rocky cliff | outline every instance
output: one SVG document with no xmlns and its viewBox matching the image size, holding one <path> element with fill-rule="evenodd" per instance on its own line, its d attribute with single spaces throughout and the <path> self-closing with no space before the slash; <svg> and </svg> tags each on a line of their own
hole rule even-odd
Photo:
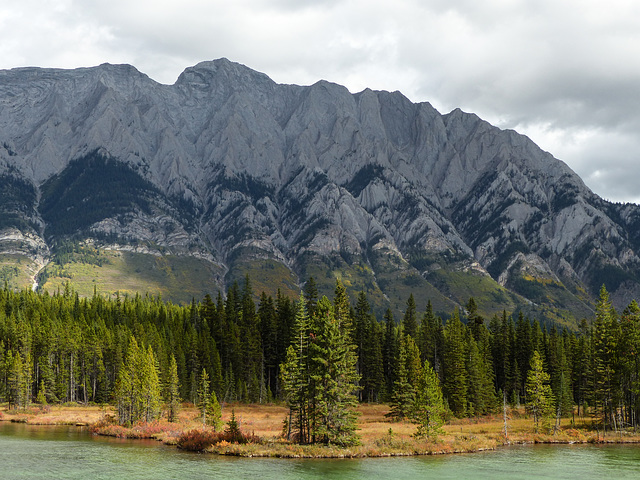
<svg viewBox="0 0 640 480">
<path fill-rule="evenodd" d="M 186 68 L 174 85 L 161 85 L 126 64 L 71 70 L 27 68 L 0 71 L 0 249 L 0 273 L 15 284 L 21 277 L 15 263 L 23 257 L 45 264 L 56 257 L 63 246 L 79 242 L 94 249 L 170 258 L 195 258 L 207 265 L 202 291 L 213 292 L 248 273 L 258 286 L 293 293 L 312 274 L 323 292 L 330 292 L 337 276 L 354 291 L 366 290 L 379 312 L 389 306 L 400 312 L 410 292 L 422 307 L 429 298 L 439 312 L 447 312 L 474 296 L 485 312 L 520 310 L 568 324 L 591 313 L 595 293 L 604 282 L 620 307 L 640 294 L 640 207 L 608 203 L 592 193 L 566 165 L 517 132 L 500 130 L 474 115 L 455 110 L 443 116 L 428 103 L 414 104 L 400 93 L 365 90 L 354 95 L 342 86 L 322 81 L 310 86 L 281 85 L 246 67 L 223 59 Z M 61 276 L 60 267 L 44 277 Z"/>
</svg>

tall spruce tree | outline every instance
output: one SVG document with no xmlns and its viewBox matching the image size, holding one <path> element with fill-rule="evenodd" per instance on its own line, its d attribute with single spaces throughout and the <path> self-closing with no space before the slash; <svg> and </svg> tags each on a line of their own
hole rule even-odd
<svg viewBox="0 0 640 480">
<path fill-rule="evenodd" d="M 407 337 L 402 335 L 397 349 L 398 353 L 394 375 L 394 381 L 393 388 L 390 399 L 390 411 L 384 415 L 398 421 L 403 420 L 409 416 L 415 399 L 415 392 L 414 385 L 409 382 L 408 364 L 415 365 L 415 358 L 407 359 L 410 353 L 415 355 L 415 350 L 408 351 L 408 346 Z M 418 372 L 413 371 L 412 374 L 415 377 Z"/>
<path fill-rule="evenodd" d="M 537 350 L 533 353 L 532 357 L 526 383 L 526 394 L 527 398 L 526 409 L 533 416 L 535 432 L 538 434 L 541 422 L 545 427 L 553 411 L 553 393 L 549 384 L 550 380 L 549 374 L 544 371 L 543 362 L 541 357 Z"/>
<path fill-rule="evenodd" d="M 383 366 L 384 376 L 386 380 L 385 385 L 387 399 L 391 397 L 394 390 L 396 361 L 398 357 L 397 346 L 397 338 L 395 322 L 391 309 L 387 309 L 384 316 L 384 324 L 385 328 L 384 332 L 383 357 Z"/>
<path fill-rule="evenodd" d="M 120 368 L 116 384 L 115 393 L 117 404 L 118 419 L 121 424 L 130 424 L 139 421 L 149 422 L 157 418 L 160 414 L 161 396 L 158 368 L 154 353 L 150 346 L 146 349 L 140 346 L 133 335 L 130 339 L 126 357 L 124 363 Z"/>
<path fill-rule="evenodd" d="M 409 336 L 416 340 L 418 339 L 417 332 L 418 334 L 418 328 L 415 299 L 411 293 L 408 298 L 402 324 L 404 330 L 404 334 Z"/>
<path fill-rule="evenodd" d="M 440 385 L 437 374 L 428 361 L 425 361 L 418 380 L 415 390 L 415 399 L 411 408 L 410 415 L 411 420 L 417 427 L 416 431 L 414 435 L 418 438 L 426 438 L 431 441 L 437 440 L 437 436 L 442 433 L 442 426 L 444 422 L 445 409 L 442 391 Z"/>
<path fill-rule="evenodd" d="M 166 391 L 165 398 L 167 406 L 167 418 L 169 422 L 178 422 L 178 415 L 180 407 L 179 386 L 179 381 L 177 363 L 174 355 L 171 355 L 168 380 L 166 386 Z"/>
<path fill-rule="evenodd" d="M 445 340 L 444 367 L 444 387 L 449 406 L 453 414 L 458 417 L 462 417 L 466 414 L 467 408 L 467 400 L 468 380 L 465 366 L 467 353 L 466 349 L 465 332 L 465 328 L 460 319 L 457 308 L 452 317 L 448 320 L 444 330 Z"/>
<path fill-rule="evenodd" d="M 617 325 L 617 316 L 609 298 L 609 295 L 604 284 L 600 290 L 599 300 L 596 304 L 596 313 L 592 336 L 593 360 L 593 384 L 592 388 L 594 407 L 594 414 L 601 423 L 606 432 L 607 426 L 612 426 L 614 419 L 614 396 L 616 392 L 615 378 L 615 354 L 617 343 L 616 333 Z"/>
<path fill-rule="evenodd" d="M 287 439 L 294 439 L 300 443 L 306 443 L 310 440 L 309 435 L 309 401 L 310 397 L 309 346 L 310 322 L 307 314 L 305 298 L 301 296 L 297 307 L 291 345 L 287 349 L 285 360 L 280 367 L 282 391 L 289 407 Z"/>
</svg>

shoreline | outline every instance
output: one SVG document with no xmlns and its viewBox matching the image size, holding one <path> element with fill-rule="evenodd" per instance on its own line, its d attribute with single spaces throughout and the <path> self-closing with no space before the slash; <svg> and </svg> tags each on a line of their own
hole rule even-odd
<svg viewBox="0 0 640 480">
<path fill-rule="evenodd" d="M 505 441 L 502 421 L 498 421 L 499 417 L 455 420 L 447 424 L 436 442 L 415 439 L 411 436 L 414 426 L 406 422 L 392 422 L 384 418 L 385 405 L 365 405 L 360 407 L 359 433 L 361 437 L 361 444 L 353 447 L 342 447 L 330 445 L 300 445 L 288 442 L 280 437 L 281 424 L 285 408 L 277 405 L 239 405 L 225 408 L 223 421 L 227 421 L 233 408 L 240 419 L 243 432 L 255 434 L 263 440 L 259 443 L 236 444 L 222 442 L 208 446 L 199 451 L 216 455 L 245 457 L 278 458 L 372 458 L 473 453 L 494 450 L 507 446 L 546 444 L 551 445 L 587 445 L 640 444 L 640 435 L 636 433 L 608 433 L 604 438 L 601 432 L 590 429 L 586 419 L 581 426 L 569 426 L 569 421 L 555 434 L 534 434 L 532 422 L 529 418 L 512 418 L 508 423 L 510 427 L 509 439 Z M 152 439 L 177 448 L 178 440 L 181 434 L 202 428 L 196 410 L 192 407 L 185 407 L 181 412 L 180 422 L 172 424 L 162 421 L 127 428 L 113 423 L 112 408 L 107 406 L 53 406 L 8 413 L 5 408 L 0 409 L 0 421 L 26 424 L 36 426 L 69 426 L 90 428 L 91 434 L 132 439 Z"/>
</svg>

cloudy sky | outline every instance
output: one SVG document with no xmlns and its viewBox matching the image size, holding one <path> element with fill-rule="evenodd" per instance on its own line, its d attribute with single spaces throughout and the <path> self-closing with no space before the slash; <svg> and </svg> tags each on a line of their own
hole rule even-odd
<svg viewBox="0 0 640 480">
<path fill-rule="evenodd" d="M 341 84 L 356 93 L 366 87 L 401 92 L 415 102 L 428 101 L 443 114 L 457 107 L 474 113 L 500 127 L 516 129 L 571 166 L 596 193 L 610 200 L 640 203 L 640 4 L 637 0 L 257 0 L 22 0 L 0 4 L 0 69 L 27 66 L 70 68 L 108 63 L 129 63 L 161 83 L 173 84 L 182 70 L 201 61 L 225 57 L 265 73 L 279 83 L 312 84 L 321 78 Z"/>
</svg>

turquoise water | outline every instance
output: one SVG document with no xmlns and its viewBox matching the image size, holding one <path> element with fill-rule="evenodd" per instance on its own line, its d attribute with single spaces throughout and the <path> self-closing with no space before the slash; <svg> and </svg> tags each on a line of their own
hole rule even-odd
<svg viewBox="0 0 640 480">
<path fill-rule="evenodd" d="M 516 446 L 503 448 L 496 451 L 471 454 L 424 457 L 328 460 L 252 459 L 222 457 L 184 452 L 153 441 L 133 441 L 91 436 L 81 429 L 73 427 L 42 427 L 0 422 L 0 479 L 159 479 L 243 479 L 247 478 L 284 480 L 293 479 L 364 479 L 368 480 L 417 479 L 582 479 L 640 479 L 640 446 L 555 445 L 551 446 Z"/>
</svg>

